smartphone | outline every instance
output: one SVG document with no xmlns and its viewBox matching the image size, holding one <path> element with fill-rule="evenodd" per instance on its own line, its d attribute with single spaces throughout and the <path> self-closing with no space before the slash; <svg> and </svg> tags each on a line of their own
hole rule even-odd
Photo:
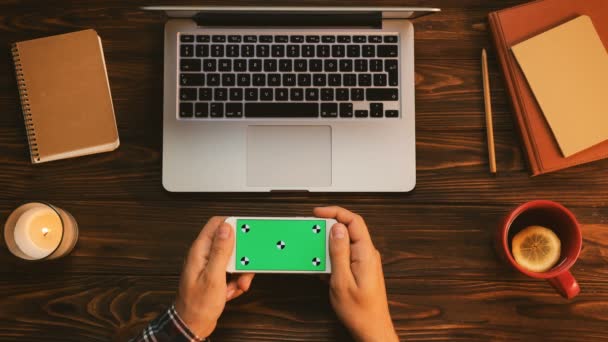
<svg viewBox="0 0 608 342">
<path fill-rule="evenodd" d="M 227 267 L 227 272 L 234 273 L 244 272 L 265 273 L 331 273 L 328 239 L 331 229 L 336 222 L 334 219 L 328 219 L 309 217 L 281 218 L 277 217 L 230 217 L 225 221 L 230 224 L 234 230 L 235 244 L 232 255 Z"/>
</svg>

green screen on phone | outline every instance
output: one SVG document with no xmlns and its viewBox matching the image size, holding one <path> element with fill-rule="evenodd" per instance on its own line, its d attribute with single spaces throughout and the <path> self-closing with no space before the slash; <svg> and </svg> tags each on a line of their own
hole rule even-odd
<svg viewBox="0 0 608 342">
<path fill-rule="evenodd" d="M 322 220 L 246 219 L 236 219 L 236 255 L 235 266 L 238 271 L 293 271 L 324 272 L 326 268 L 326 221 Z"/>
</svg>

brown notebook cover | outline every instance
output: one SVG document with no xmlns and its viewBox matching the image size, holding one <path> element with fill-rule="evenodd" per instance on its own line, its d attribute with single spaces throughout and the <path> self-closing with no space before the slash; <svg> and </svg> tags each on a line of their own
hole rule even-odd
<svg viewBox="0 0 608 342">
<path fill-rule="evenodd" d="M 507 88 L 510 94 L 516 119 L 531 169 L 533 175 L 538 175 L 597 160 L 608 157 L 608 140 L 569 157 L 563 156 L 551 129 L 547 122 L 523 73 L 510 49 L 514 45 L 548 30 L 581 15 L 589 15 L 602 41 L 604 47 L 608 47 L 608 0 L 539 0 L 489 14 L 489 22 L 497 50 L 498 58 L 504 73 Z"/>
<path fill-rule="evenodd" d="M 114 150 L 120 145 L 100 38 L 94 30 L 85 30 L 77 32 L 20 42 L 13 44 L 12 50 L 24 118 L 26 127 L 32 163 L 37 163 Z"/>
</svg>

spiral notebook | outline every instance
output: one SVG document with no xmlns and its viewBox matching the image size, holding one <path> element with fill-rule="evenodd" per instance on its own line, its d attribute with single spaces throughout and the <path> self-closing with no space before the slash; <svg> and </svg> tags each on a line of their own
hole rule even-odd
<svg viewBox="0 0 608 342">
<path fill-rule="evenodd" d="M 93 29 L 15 43 L 12 47 L 13 56 L 32 163 L 38 163 L 115 150 L 119 145 L 119 140 L 103 52 L 100 38 Z"/>
</svg>

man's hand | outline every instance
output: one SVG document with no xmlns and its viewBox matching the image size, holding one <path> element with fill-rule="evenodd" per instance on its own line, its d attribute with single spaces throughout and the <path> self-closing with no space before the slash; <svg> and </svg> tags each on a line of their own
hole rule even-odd
<svg viewBox="0 0 608 342">
<path fill-rule="evenodd" d="M 314 208 L 314 216 L 325 218 L 335 218 L 338 222 L 332 228 L 330 240 L 330 251 L 332 270 L 330 281 L 330 297 L 331 303 L 338 316 L 352 333 L 354 338 L 360 341 L 398 341 L 390 315 L 387 298 L 380 254 L 373 245 L 366 225 L 363 219 L 358 215 L 339 207 Z"/>
<path fill-rule="evenodd" d="M 242 274 L 236 279 L 226 283 L 226 267 L 234 247 L 234 235 L 232 227 L 226 223 L 224 217 L 213 217 L 206 224 L 190 248 L 181 277 L 175 308 L 181 319 L 186 323 L 190 330 L 200 338 L 206 338 L 211 334 L 217 325 L 217 321 L 224 309 L 226 302 L 241 295 L 248 290 L 254 276 L 253 274 Z"/>
</svg>

